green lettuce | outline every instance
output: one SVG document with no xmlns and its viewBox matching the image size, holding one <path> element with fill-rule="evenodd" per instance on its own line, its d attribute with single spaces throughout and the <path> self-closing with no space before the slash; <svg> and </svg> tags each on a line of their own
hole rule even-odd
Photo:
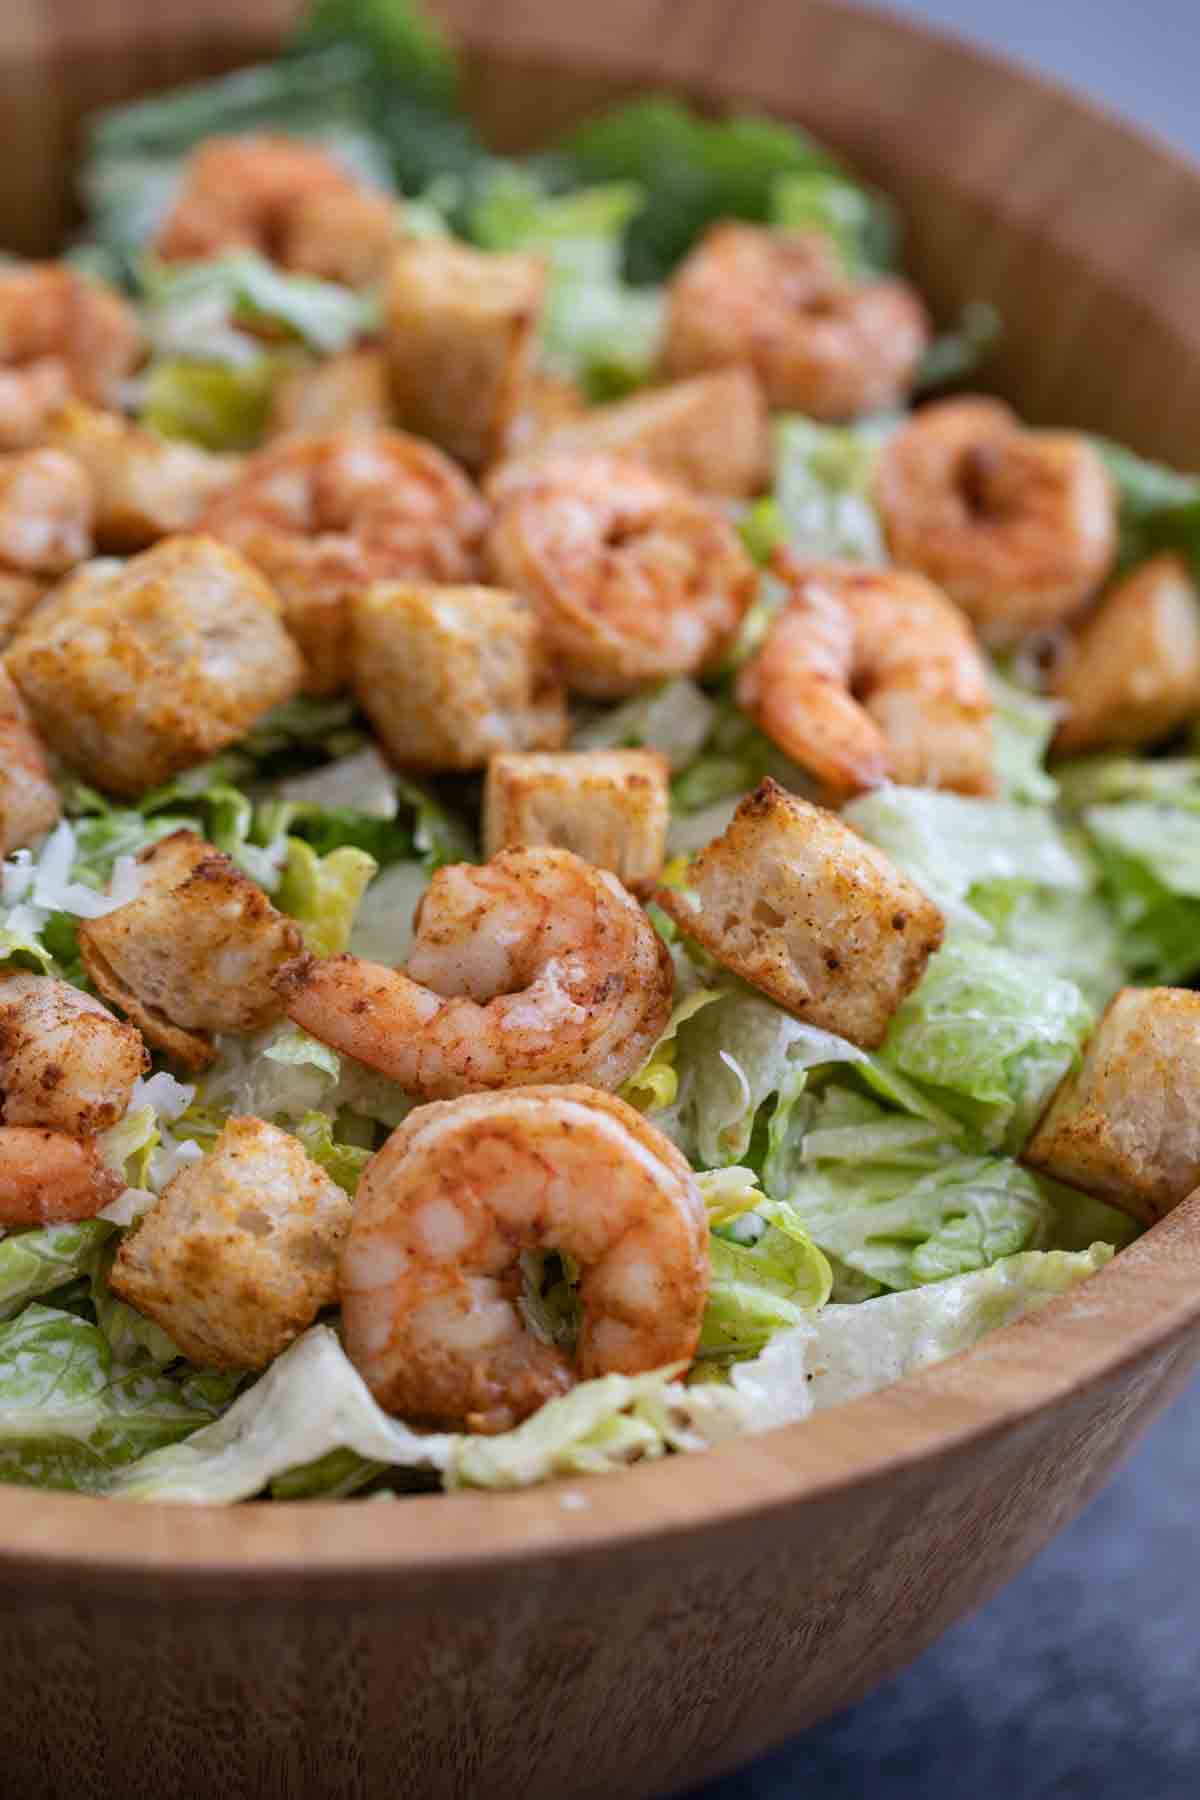
<svg viewBox="0 0 1200 1800">
<path fill-rule="evenodd" d="M 1165 548 L 1178 551 L 1190 562 L 1194 575 L 1200 574 L 1200 476 L 1183 474 L 1137 455 L 1126 447 L 1102 438 L 1092 440 L 1102 457 L 1117 490 L 1121 565 L 1126 568 Z"/>
<path fill-rule="evenodd" d="M 832 240 L 849 274 L 870 275 L 893 269 L 898 259 L 900 231 L 898 213 L 885 197 L 827 169 L 817 168 L 779 176 L 772 187 L 769 210 L 771 222 L 786 231 L 821 232 Z"/>
<path fill-rule="evenodd" d="M 619 705 L 600 711 L 574 728 L 570 741 L 571 749 L 644 748 L 657 749 L 667 756 L 675 772 L 689 765 L 703 749 L 719 717 L 717 705 L 703 690 L 687 677 L 676 677 L 648 687 Z"/>
<path fill-rule="evenodd" d="M 803 1322 L 806 1313 L 825 1304 L 833 1283 L 829 1264 L 794 1209 L 777 1204 L 758 1193 L 751 1208 L 724 1224 L 715 1226 L 710 1235 L 710 1286 L 698 1350 L 699 1357 L 753 1356 L 760 1352 L 777 1332 Z"/>
<path fill-rule="evenodd" d="M 955 383 L 976 370 L 996 345 L 1003 331 L 1001 316 L 991 304 L 983 301 L 972 301 L 964 305 L 955 326 L 938 334 L 928 346 L 918 370 L 915 386 L 919 394 Z"/>
<path fill-rule="evenodd" d="M 156 354 L 172 358 L 187 357 L 199 363 L 256 364 L 262 357 L 261 343 L 252 333 L 266 323 L 323 356 L 342 351 L 371 330 L 377 322 L 374 299 L 331 282 L 283 271 L 252 250 L 235 250 L 206 261 L 160 263 L 146 256 L 140 270 L 147 335 Z"/>
<path fill-rule="evenodd" d="M 275 896 L 281 909 L 299 922 L 307 949 L 319 956 L 331 956 L 347 948 L 358 905 L 378 866 L 373 858 L 361 849 L 341 847 L 321 857 L 303 840 L 293 837 L 288 839 L 288 858 Z"/>
<path fill-rule="evenodd" d="M 112 1226 L 94 1219 L 15 1232 L 0 1240 L 0 1319 L 9 1319 L 30 1301 L 47 1295 L 89 1273 L 99 1248 L 112 1236 Z"/>
<path fill-rule="evenodd" d="M 372 1153 L 368 1147 L 339 1140 L 335 1134 L 335 1122 L 325 1113 L 314 1111 L 304 1115 L 294 1127 L 294 1131 L 310 1157 L 316 1162 L 351 1196 L 355 1194 L 361 1173 Z"/>
<path fill-rule="evenodd" d="M 213 451 L 241 451 L 257 447 L 265 433 L 274 387 L 286 363 L 283 357 L 263 354 L 238 364 L 203 362 L 180 356 L 155 359 L 145 376 L 140 413 L 141 424 L 165 438 L 188 441 Z"/>
<path fill-rule="evenodd" d="M 1045 758 L 1060 715 L 1057 705 L 1002 675 L 993 667 L 990 672 L 990 685 L 993 704 L 994 760 L 1002 797 L 1041 806 L 1052 806 L 1057 794 L 1057 783 L 1045 768 Z"/>
<path fill-rule="evenodd" d="M 853 559 L 875 564 L 887 560 L 880 523 L 870 494 L 877 454 L 897 421 L 889 417 L 864 421 L 854 426 L 826 426 L 796 414 L 778 418 L 774 427 L 774 509 L 786 542 L 801 557 L 816 559 Z"/>
</svg>

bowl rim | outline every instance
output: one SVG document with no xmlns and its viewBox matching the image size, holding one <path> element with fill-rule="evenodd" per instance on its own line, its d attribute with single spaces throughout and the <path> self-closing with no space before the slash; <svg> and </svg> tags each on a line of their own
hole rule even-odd
<svg viewBox="0 0 1200 1800">
<path fill-rule="evenodd" d="M 618 1548 L 656 1547 L 789 1511 L 849 1489 L 864 1489 L 940 1457 L 968 1451 L 1175 1349 L 1200 1356 L 1200 1189 L 1097 1273 L 966 1350 L 868 1396 L 769 1432 L 732 1439 L 705 1452 L 625 1469 L 614 1479 L 564 1478 L 530 1490 L 405 1496 L 402 1537 L 395 1529 L 393 1504 L 312 1501 L 213 1507 L 139 1502 L 0 1485 L 0 1572 L 15 1587 L 44 1578 L 118 1582 L 127 1594 L 140 1577 L 243 1587 L 386 1575 L 414 1584 L 477 1581 L 480 1570 L 603 1556 Z M 908 48 L 940 44 L 1003 92 L 1032 91 L 1073 118 L 1100 124 L 1137 156 L 1200 192 L 1200 170 L 1177 149 L 1074 90 L 947 30 L 851 0 L 816 0 L 826 15 L 846 15 Z M 477 8 L 470 0 L 450 0 L 475 47 L 487 48 L 520 7 Z M 623 76 L 635 73 L 623 52 L 611 66 Z M 542 11 L 540 43 L 518 46 L 549 51 Z"/>
</svg>

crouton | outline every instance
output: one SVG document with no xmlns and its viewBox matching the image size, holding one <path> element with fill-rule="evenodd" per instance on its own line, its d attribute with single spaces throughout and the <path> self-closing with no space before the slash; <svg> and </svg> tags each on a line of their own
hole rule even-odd
<svg viewBox="0 0 1200 1800">
<path fill-rule="evenodd" d="M 42 743 L 29 719 L 26 708 L 4 665 L 0 662 L 0 856 L 8 856 L 13 850 L 30 846 L 56 823 L 61 813 L 61 798 L 48 768 Z"/>
<path fill-rule="evenodd" d="M 50 577 L 63 574 L 92 554 L 93 493 L 90 478 L 78 462 L 54 449 L 37 449 L 0 458 L 0 567 L 17 575 Z"/>
<path fill-rule="evenodd" d="M 562 692 L 544 660 L 535 612 L 527 602 L 503 590 L 475 586 L 375 583 L 353 601 L 351 609 L 351 681 L 357 698 L 374 725 L 389 755 L 398 765 L 434 771 L 484 768 L 495 751 L 561 745 L 567 729 Z"/>
<path fill-rule="evenodd" d="M 678 924 L 726 967 L 802 1019 L 869 1049 L 881 1044 L 896 1008 L 917 982 L 943 935 L 942 913 L 885 855 L 864 841 L 832 813 L 794 797 L 769 778 L 741 802 L 727 830 L 690 862 L 685 889 L 658 889 L 656 899 Z"/>
<path fill-rule="evenodd" d="M 121 566 L 104 562 L 86 565 L 32 614 L 8 651 L 8 666 L 46 741 L 94 784 L 116 795 L 135 795 L 206 759 L 244 735 L 259 716 L 297 691 L 301 675 L 300 656 L 281 623 L 279 603 L 267 581 L 236 552 L 205 537 L 175 537 Z"/>
<path fill-rule="evenodd" d="M 1166 1214 L 1200 1184 L 1200 993 L 1174 988 L 1123 989 L 1111 1000 L 1086 1048 L 1081 1067 L 1062 1080 L 1021 1159 L 1031 1167 L 1104 1200 L 1148 1224 Z"/>
<path fill-rule="evenodd" d="M 1068 709 L 1055 738 L 1055 750 L 1064 754 L 1148 744 L 1167 735 L 1200 711 L 1200 596 L 1180 557 L 1164 554 L 1149 560 L 1107 592 L 1077 628 L 1054 680 L 1053 691 Z"/>
<path fill-rule="evenodd" d="M 387 360 L 382 350 L 376 347 L 363 347 L 303 365 L 286 374 L 273 390 L 268 425 L 269 439 L 347 430 L 368 431 L 387 428 L 391 421 Z"/>
<path fill-rule="evenodd" d="M 44 579 L 0 569 L 0 648 L 6 646 L 18 629 L 48 591 L 48 582 Z"/>
<path fill-rule="evenodd" d="M 488 254 L 447 239 L 414 239 L 400 246 L 391 263 L 385 287 L 385 344 L 388 354 L 393 401 L 400 423 L 435 442 L 470 468 L 481 468 L 505 454 L 522 407 L 532 364 L 536 328 L 544 297 L 546 272 L 540 257 Z"/>
<path fill-rule="evenodd" d="M 113 1292 L 158 1323 L 189 1360 L 208 1369 L 258 1369 L 266 1366 L 337 1297 L 337 1260 L 353 1214 L 349 1196 L 308 1156 L 296 1138 L 256 1117 L 231 1117 L 207 1157 L 177 1174 L 122 1244 L 108 1279 Z"/>
<path fill-rule="evenodd" d="M 62 979 L 22 970 L 12 970 L 0 976 L 0 1118 L 6 1126 L 40 1126 L 84 1137 L 109 1128 L 126 1113 L 137 1078 L 149 1070 L 149 1058 L 137 1028 L 116 1018 L 94 997 Z"/>
<path fill-rule="evenodd" d="M 100 993 L 129 1016 L 148 1039 L 190 1069 L 207 1067 L 214 1053 L 209 1033 L 249 1033 L 268 1025 L 282 1010 L 271 983 L 275 971 L 303 948 L 300 929 L 271 905 L 264 892 L 224 855 L 191 831 L 180 830 L 152 845 L 139 858 L 143 879 L 136 899 L 99 918 L 79 922 L 78 939 L 85 970 Z"/>
<path fill-rule="evenodd" d="M 770 447 L 768 414 L 762 390 L 749 368 L 729 368 L 637 394 L 551 428 L 529 446 L 527 454 L 531 459 L 563 452 L 609 452 L 642 460 L 657 472 L 700 492 L 739 499 L 760 493 L 767 479 Z"/>
<path fill-rule="evenodd" d="M 489 762 L 483 805 L 483 847 L 487 859 L 506 848 L 551 846 L 569 850 L 592 864 L 616 874 L 625 886 L 637 893 L 655 882 L 662 869 L 669 820 L 668 759 L 658 752 L 632 749 L 543 753 L 500 753 Z"/>
<path fill-rule="evenodd" d="M 99 550 L 121 554 L 146 548 L 163 536 L 192 530 L 212 496 L 234 478 L 241 465 L 240 457 L 215 454 L 190 443 L 170 441 L 143 429 L 121 415 L 103 412 L 75 403 L 64 408 L 50 423 L 46 442 L 78 463 L 90 481 L 94 502 L 94 537 Z"/>
</svg>

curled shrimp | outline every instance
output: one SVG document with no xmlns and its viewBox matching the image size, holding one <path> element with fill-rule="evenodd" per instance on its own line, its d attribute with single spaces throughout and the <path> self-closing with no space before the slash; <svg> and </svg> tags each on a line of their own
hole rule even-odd
<svg viewBox="0 0 1200 1800">
<path fill-rule="evenodd" d="M 463 473 L 435 447 L 400 431 L 343 431 L 297 438 L 266 449 L 248 459 L 240 476 L 212 500 L 199 528 L 237 548 L 270 579 L 284 604 L 285 622 L 305 657 L 307 691 L 325 694 L 344 684 L 349 670 L 349 598 L 375 580 L 406 579 L 444 583 L 470 582 L 477 573 L 477 549 L 486 521 L 484 502 Z"/>
<path fill-rule="evenodd" d="M 613 876 L 558 848 L 504 850 L 485 865 L 457 864 L 439 869 L 416 909 L 414 947 L 404 970 L 393 970 L 348 954 L 320 960 L 307 955 L 284 966 L 275 979 L 291 1019 L 322 1041 L 387 1075 L 411 1094 L 427 1099 L 451 1098 L 475 1090 L 575 1080 L 614 1089 L 642 1064 L 669 1017 L 673 981 L 670 957 L 644 911 Z"/>
<path fill-rule="evenodd" d="M 991 701 L 985 661 L 965 617 L 928 580 L 907 572 L 843 563 L 800 565 L 785 556 L 776 559 L 777 572 L 790 583 L 790 599 L 771 624 L 763 644 L 738 677 L 737 699 L 775 744 L 841 798 L 890 780 L 907 785 L 946 788 L 973 795 L 993 791 Z"/>
<path fill-rule="evenodd" d="M 93 1138 L 77 1138 L 60 1131 L 22 1126 L 4 1126 L 0 1128 L 0 1228 L 18 1228 L 69 1222 L 90 1218 L 121 1194 L 125 1185 L 121 1178 L 106 1167 Z"/>
<path fill-rule="evenodd" d="M 82 1137 L 113 1126 L 127 1111 L 136 1079 L 149 1069 L 149 1058 L 137 1028 L 114 1017 L 97 999 L 64 981 L 45 975 L 20 971 L 0 977 L 0 1119 L 5 1125 L 42 1126 Z"/>
<path fill-rule="evenodd" d="M 785 233 L 746 223 L 723 221 L 714 225 L 685 260 L 670 283 L 665 356 L 668 371 L 680 377 L 737 364 L 751 365 L 764 385 L 772 409 L 794 409 L 823 420 L 843 420 L 894 407 L 906 397 L 929 339 L 929 321 L 919 297 L 909 284 L 897 278 L 854 280 L 847 276 L 823 233 Z"/>
<path fill-rule="evenodd" d="M 8 856 L 16 849 L 30 846 L 56 823 L 61 813 L 61 796 L 49 770 L 45 750 L 18 691 L 4 665 L 0 661 L 0 856 Z"/>
<path fill-rule="evenodd" d="M 155 247 L 163 261 L 208 260 L 231 250 L 250 249 L 290 269 L 357 286 L 376 277 L 395 238 L 396 209 L 387 195 L 362 183 L 325 151 L 287 136 L 250 135 L 212 138 L 200 145 L 187 160 L 180 194 L 159 232 Z"/>
<path fill-rule="evenodd" d="M 59 263 L 32 263 L 0 269 L 0 449 L 25 449 L 41 443 L 47 420 L 74 396 L 97 405 L 114 404 L 120 386 L 142 358 L 142 337 L 135 313 L 117 293 Z"/>
<path fill-rule="evenodd" d="M 676 1148 L 640 1114 L 613 1096 L 584 1086 L 545 1087 L 501 1095 L 481 1094 L 416 1109 L 364 1170 L 341 1263 L 340 1286 L 347 1351 L 381 1406 L 410 1417 L 489 1433 L 506 1429 L 582 1378 L 617 1372 L 630 1374 L 693 1358 L 709 1284 L 706 1214 L 693 1173 Z M 527 1330 L 519 1311 L 520 1252 L 547 1250 L 569 1255 L 578 1263 L 581 1318 L 573 1357 Z"/>
<path fill-rule="evenodd" d="M 484 551 L 497 582 L 534 601 L 548 647 L 570 688 L 599 697 L 617 697 L 652 679 L 704 670 L 718 662 L 734 636 L 757 587 L 756 570 L 721 507 L 652 472 L 639 461 L 603 454 L 564 454 L 508 467 L 489 491 L 498 508 Z"/>
<path fill-rule="evenodd" d="M 962 397 L 922 409 L 886 443 L 876 469 L 875 494 L 893 559 L 935 581 L 969 615 L 986 641 L 1001 647 L 1055 626 L 1080 608 L 1105 577 L 1116 551 L 1116 503 L 1112 483 L 1096 450 L 1079 433 L 1025 430 L 1005 403 L 987 398 Z"/>
</svg>

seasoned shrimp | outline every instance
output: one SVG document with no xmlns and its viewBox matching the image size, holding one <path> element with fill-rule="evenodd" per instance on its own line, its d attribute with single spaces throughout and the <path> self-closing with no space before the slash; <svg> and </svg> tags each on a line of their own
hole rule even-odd
<svg viewBox="0 0 1200 1800">
<path fill-rule="evenodd" d="M 915 574 L 845 563 L 802 565 L 777 557 L 777 572 L 790 582 L 791 598 L 772 623 L 761 648 L 740 674 L 736 698 L 780 749 L 824 783 L 839 800 L 890 779 L 905 785 L 946 788 L 973 795 L 993 791 L 991 704 L 985 661 L 966 619 L 930 582 Z"/>
<path fill-rule="evenodd" d="M 200 528 L 241 550 L 273 583 L 284 605 L 285 622 L 306 660 L 306 689 L 314 694 L 334 691 L 348 680 L 349 599 L 375 580 L 410 579 L 449 583 L 471 581 L 477 572 L 477 548 L 487 520 L 484 502 L 463 473 L 435 447 L 403 432 L 344 432 L 308 436 L 265 449 L 248 460 L 240 477 L 211 502 Z"/>
<path fill-rule="evenodd" d="M 4 664 L 0 661 L 0 856 L 8 856 L 13 850 L 29 846 L 58 821 L 62 799 L 48 767 L 45 751 L 16 687 Z"/>
<path fill-rule="evenodd" d="M 235 478 L 243 460 L 238 456 L 214 453 L 188 442 L 168 440 L 141 428 L 125 416 L 70 403 L 48 423 L 46 441 L 84 472 L 94 500 L 94 536 L 100 550 L 117 554 L 145 549 L 162 537 L 190 531 L 212 496 Z"/>
<path fill-rule="evenodd" d="M 706 1214 L 693 1172 L 676 1148 L 638 1112 L 611 1095 L 583 1086 L 546 1086 L 503 1095 L 479 1094 L 421 1108 L 408 1117 L 364 1170 L 341 1266 L 340 1286 L 347 1351 L 382 1407 L 409 1417 L 486 1433 L 507 1429 L 582 1378 L 643 1371 L 691 1360 L 696 1348 L 709 1282 Z M 580 1322 L 574 1357 L 527 1330 L 519 1308 L 520 1252 L 549 1250 L 569 1255 L 579 1264 Z"/>
<path fill-rule="evenodd" d="M 353 956 L 295 959 L 275 977 L 291 1018 L 314 1036 L 391 1077 L 410 1093 L 425 1099 L 451 1098 L 475 1090 L 579 1079 L 614 1089 L 640 1066 L 667 1023 L 673 994 L 671 958 L 643 910 L 610 873 L 592 867 L 567 850 L 539 848 L 505 850 L 483 866 L 460 864 L 439 869 L 415 911 L 415 945 L 404 969 L 395 971 Z"/>
<path fill-rule="evenodd" d="M 285 267 L 356 286 L 379 275 L 396 235 L 396 210 L 388 196 L 365 185 L 322 149 L 285 136 L 251 135 L 208 139 L 189 156 L 179 197 L 160 230 L 155 247 L 163 261 L 208 260 L 231 250 L 252 249 Z"/>
<path fill-rule="evenodd" d="M 91 555 L 92 546 L 93 496 L 88 475 L 73 458 L 54 449 L 38 449 L 0 457 L 0 569 L 26 579 L 60 576 Z"/>
<path fill-rule="evenodd" d="M 1026 431 L 1004 402 L 966 396 L 927 407 L 914 416 L 885 444 L 876 470 L 875 493 L 893 559 L 935 581 L 969 615 L 987 641 L 1001 647 L 1056 625 L 1080 608 L 1105 577 L 1116 551 L 1116 502 L 1112 483 L 1096 450 L 1077 432 Z"/>
<path fill-rule="evenodd" d="M 616 697 L 663 675 L 695 673 L 717 664 L 731 641 L 756 590 L 757 572 L 721 507 L 656 474 L 637 461 L 606 454 L 562 454 L 528 466 L 515 464 L 493 487 L 498 512 L 486 542 L 486 555 L 497 582 L 531 599 L 539 611 L 547 644 L 569 687 L 597 697 Z"/>
<path fill-rule="evenodd" d="M 149 1057 L 136 1027 L 118 1020 L 95 998 L 66 982 L 49 976 L 19 971 L 0 977 L 0 1119 L 6 1125 L 43 1126 L 81 1137 L 113 1126 L 127 1110 L 136 1079 L 149 1069 Z"/>
<path fill-rule="evenodd" d="M 929 322 L 921 300 L 911 285 L 897 278 L 854 280 L 847 277 L 823 233 L 784 233 L 753 224 L 726 221 L 714 224 L 682 264 L 670 284 L 665 357 L 668 372 L 680 377 L 737 364 L 751 365 L 764 385 L 772 409 L 795 409 L 822 420 L 848 419 L 896 406 L 906 397 L 929 339 Z"/>
<path fill-rule="evenodd" d="M 74 1137 L 59 1131 L 21 1126 L 4 1126 L 0 1128 L 0 1227 L 8 1229 L 62 1223 L 89 1218 L 120 1195 L 125 1185 L 122 1179 L 105 1166 L 94 1139 Z"/>
<path fill-rule="evenodd" d="M 41 443 L 47 419 L 73 396 L 101 405 L 113 403 L 121 382 L 134 370 L 142 354 L 142 335 L 134 312 L 116 293 L 59 263 L 36 263 L 0 268 L 0 449 L 25 449 Z"/>
</svg>

